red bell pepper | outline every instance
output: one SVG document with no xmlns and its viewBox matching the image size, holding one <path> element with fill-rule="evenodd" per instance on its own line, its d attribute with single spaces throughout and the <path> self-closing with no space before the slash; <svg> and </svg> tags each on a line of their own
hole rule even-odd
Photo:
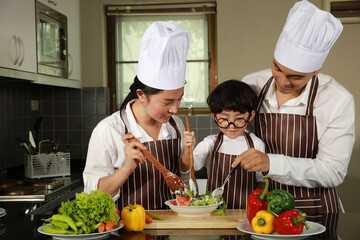
<svg viewBox="0 0 360 240">
<path fill-rule="evenodd" d="M 302 233 L 304 225 L 305 225 L 306 229 L 310 229 L 307 223 L 306 222 L 306 217 L 307 217 L 306 213 L 303 213 L 297 210 L 293 209 L 294 210 L 288 210 L 279 215 L 277 219 L 275 220 L 276 232 L 281 235 L 298 235 Z"/>
<path fill-rule="evenodd" d="M 267 210 L 267 206 L 266 195 L 270 194 L 269 193 L 268 189 L 269 187 L 269 182 L 267 178 L 264 178 L 265 186 L 263 190 L 262 189 L 258 189 L 254 190 L 250 196 L 248 197 L 247 210 L 247 218 L 251 224 L 252 217 L 253 218 L 259 210 Z"/>
</svg>

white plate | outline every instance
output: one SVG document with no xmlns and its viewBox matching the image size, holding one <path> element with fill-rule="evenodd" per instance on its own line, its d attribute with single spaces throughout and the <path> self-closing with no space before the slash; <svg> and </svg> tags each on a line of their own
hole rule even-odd
<svg viewBox="0 0 360 240">
<path fill-rule="evenodd" d="M 38 229 L 38 232 L 45 235 L 52 236 L 54 240 L 55 239 L 61 240 L 76 239 L 104 239 L 108 237 L 110 233 L 116 231 L 120 229 L 124 226 L 122 222 L 119 222 L 118 226 L 114 228 L 109 231 L 104 232 L 100 233 L 81 234 L 75 235 L 54 234 L 44 232 L 43 227 L 44 229 L 44 226 L 40 226 Z"/>
<path fill-rule="evenodd" d="M 314 222 L 308 221 L 305 222 L 311 227 L 307 230 L 304 226 L 303 232 L 299 235 L 280 235 L 276 232 L 272 234 L 263 234 L 255 233 L 252 227 L 249 222 L 243 222 L 237 225 L 237 229 L 242 232 L 250 234 L 253 239 L 261 239 L 265 240 L 276 239 L 289 239 L 294 240 L 305 239 L 309 237 L 310 236 L 322 233 L 327 229 L 322 225 Z"/>
<path fill-rule="evenodd" d="M 1 215 L 7 212 L 5 210 L 4 208 L 0 208 L 0 215 Z"/>
<path fill-rule="evenodd" d="M 213 212 L 218 208 L 218 206 L 222 204 L 222 202 L 215 204 L 203 206 L 177 206 L 172 204 L 173 201 L 176 201 L 176 199 L 172 199 L 165 202 L 165 204 L 169 206 L 171 209 L 172 210 L 178 214 L 178 215 L 188 217 L 200 217 L 209 215 Z"/>
</svg>

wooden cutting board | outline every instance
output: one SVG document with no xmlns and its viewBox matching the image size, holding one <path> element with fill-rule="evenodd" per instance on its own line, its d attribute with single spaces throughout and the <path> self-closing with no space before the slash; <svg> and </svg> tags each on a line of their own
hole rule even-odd
<svg viewBox="0 0 360 240">
<path fill-rule="evenodd" d="M 235 228 L 240 222 L 244 222 L 246 219 L 246 210 L 242 209 L 228 209 L 225 216 L 212 215 L 200 217 L 187 217 L 176 215 L 178 214 L 171 210 L 151 210 L 148 212 L 152 212 L 164 218 L 164 220 L 158 220 L 154 219 L 153 223 L 147 224 L 145 225 L 145 229 L 187 229 L 210 228 Z"/>
</svg>

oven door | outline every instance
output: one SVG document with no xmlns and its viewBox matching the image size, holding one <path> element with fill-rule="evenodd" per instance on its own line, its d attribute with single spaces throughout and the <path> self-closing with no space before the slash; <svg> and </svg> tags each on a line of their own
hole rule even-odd
<svg viewBox="0 0 360 240">
<path fill-rule="evenodd" d="M 67 45 L 67 18 L 62 14 L 52 9 L 41 3 L 37 2 L 36 4 L 37 14 L 37 39 L 38 61 L 38 73 L 65 78 L 69 77 L 68 76 L 68 68 Z"/>
</svg>

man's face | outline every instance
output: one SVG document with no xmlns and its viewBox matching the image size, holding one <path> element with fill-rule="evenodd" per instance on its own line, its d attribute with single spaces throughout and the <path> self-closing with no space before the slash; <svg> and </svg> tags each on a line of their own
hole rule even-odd
<svg viewBox="0 0 360 240">
<path fill-rule="evenodd" d="M 272 73 L 275 80 L 276 90 L 283 94 L 290 94 L 294 96 L 295 97 L 299 96 L 306 85 L 311 79 L 314 75 L 317 75 L 320 71 L 320 69 L 314 72 L 308 73 L 303 73 L 294 71 L 282 65 L 274 58 L 272 64 Z"/>
</svg>

